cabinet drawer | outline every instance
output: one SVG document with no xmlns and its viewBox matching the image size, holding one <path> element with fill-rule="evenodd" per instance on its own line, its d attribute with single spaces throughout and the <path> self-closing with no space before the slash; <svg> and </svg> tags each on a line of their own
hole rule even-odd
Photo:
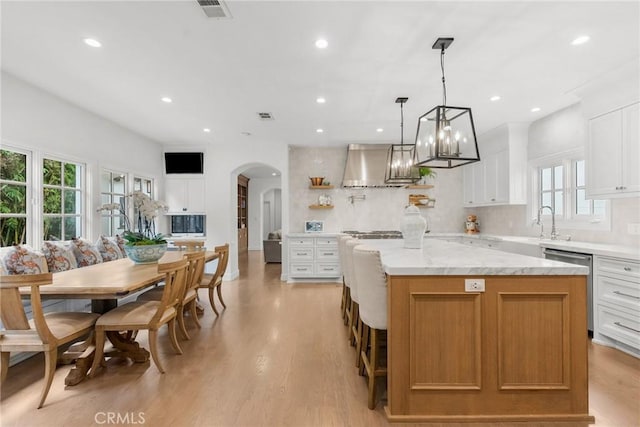
<svg viewBox="0 0 640 427">
<path fill-rule="evenodd" d="M 313 267 L 313 263 L 292 263 L 289 268 L 290 272 L 290 277 L 305 277 L 313 275 L 314 271 Z"/>
<path fill-rule="evenodd" d="M 598 305 L 598 333 L 614 339 L 640 350 L 640 316 L 636 316 L 616 309 L 611 308 L 605 305 Z"/>
<path fill-rule="evenodd" d="M 640 315 L 640 284 L 612 277 L 599 275 L 597 285 L 598 293 L 598 301 L 622 306 L 631 309 Z"/>
<path fill-rule="evenodd" d="M 621 259 L 598 257 L 596 264 L 596 270 L 598 274 L 615 274 L 619 276 L 627 277 L 628 279 L 636 282 L 640 281 L 640 263 Z"/>
<path fill-rule="evenodd" d="M 337 238 L 335 237 L 316 237 L 316 244 L 319 246 L 333 246 L 337 247 Z"/>
<path fill-rule="evenodd" d="M 339 256 L 338 249 L 330 247 L 317 247 L 316 250 L 316 259 L 319 261 L 339 261 Z"/>
<path fill-rule="evenodd" d="M 289 251 L 290 257 L 292 261 L 304 260 L 305 261 L 312 261 L 314 258 L 314 249 L 306 247 L 291 247 Z"/>
<path fill-rule="evenodd" d="M 318 275 L 337 277 L 341 275 L 340 266 L 338 263 L 327 263 L 317 262 L 316 265 L 316 269 L 315 273 Z"/>
<path fill-rule="evenodd" d="M 289 241 L 289 245 L 293 247 L 302 246 L 313 246 L 314 244 L 314 239 L 311 237 L 304 237 L 300 238 L 290 238 Z"/>
</svg>

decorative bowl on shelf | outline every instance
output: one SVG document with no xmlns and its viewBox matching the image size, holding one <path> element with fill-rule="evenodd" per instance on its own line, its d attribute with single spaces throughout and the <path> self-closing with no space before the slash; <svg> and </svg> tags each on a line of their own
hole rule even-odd
<svg viewBox="0 0 640 427">
<path fill-rule="evenodd" d="M 314 186 L 321 186 L 323 183 L 324 177 L 310 177 L 311 183 Z"/>
</svg>

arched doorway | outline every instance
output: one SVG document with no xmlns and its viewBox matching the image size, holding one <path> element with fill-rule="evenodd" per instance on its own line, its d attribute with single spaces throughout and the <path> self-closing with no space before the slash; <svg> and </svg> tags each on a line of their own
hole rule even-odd
<svg viewBox="0 0 640 427">
<path fill-rule="evenodd" d="M 235 175 L 236 186 L 235 222 L 237 229 L 237 255 L 242 256 L 248 251 L 262 251 L 264 242 L 270 233 L 282 228 L 282 219 L 281 172 L 277 169 L 266 164 L 256 163 L 250 163 L 239 167 L 234 170 L 232 176 L 232 182 Z"/>
</svg>

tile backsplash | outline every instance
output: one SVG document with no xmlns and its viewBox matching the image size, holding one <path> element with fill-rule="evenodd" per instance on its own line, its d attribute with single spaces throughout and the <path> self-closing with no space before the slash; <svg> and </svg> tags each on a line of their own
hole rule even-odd
<svg viewBox="0 0 640 427">
<path fill-rule="evenodd" d="M 434 208 L 421 208 L 422 215 L 427 219 L 430 230 L 440 232 L 463 232 L 465 214 L 461 204 L 462 184 L 462 173 L 460 169 L 438 170 L 436 178 L 432 180 L 433 189 L 377 188 L 353 189 L 341 188 L 347 152 L 347 147 L 290 147 L 290 184 L 290 232 L 304 232 L 304 222 L 308 220 L 324 220 L 324 229 L 328 232 L 338 232 L 344 230 L 399 230 L 403 216 L 410 194 L 426 194 L 436 201 Z M 329 190 L 310 190 L 310 176 L 322 176 L 335 187 Z M 325 195 L 331 197 L 334 209 L 310 210 L 309 205 L 318 204 L 318 198 Z M 358 196 L 364 196 L 364 200 L 360 200 Z"/>
</svg>

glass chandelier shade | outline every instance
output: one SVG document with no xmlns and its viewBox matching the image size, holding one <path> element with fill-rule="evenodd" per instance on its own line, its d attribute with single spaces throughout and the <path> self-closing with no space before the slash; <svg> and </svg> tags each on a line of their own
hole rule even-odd
<svg viewBox="0 0 640 427">
<path fill-rule="evenodd" d="M 432 168 L 453 168 L 480 160 L 471 108 L 448 106 L 446 100 L 446 89 L 444 69 L 444 57 L 445 49 L 453 42 L 453 38 L 439 38 L 431 48 L 440 50 L 443 93 L 443 102 L 419 118 L 414 152 L 415 156 L 414 165 L 419 166 L 426 166 Z"/>
<path fill-rule="evenodd" d="M 385 183 L 392 184 L 409 184 L 414 183 L 420 179 L 418 168 L 414 166 L 415 158 L 415 146 L 412 144 L 404 144 L 403 139 L 403 105 L 409 98 L 397 98 L 395 103 L 400 103 L 401 109 L 401 140 L 400 144 L 392 144 L 388 150 L 387 161 L 387 167 L 385 175 Z"/>
</svg>

